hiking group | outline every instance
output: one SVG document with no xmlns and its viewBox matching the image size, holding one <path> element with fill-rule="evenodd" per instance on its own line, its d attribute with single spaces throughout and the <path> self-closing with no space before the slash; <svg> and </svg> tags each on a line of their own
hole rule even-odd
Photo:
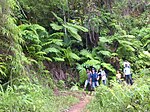
<svg viewBox="0 0 150 112">
<path fill-rule="evenodd" d="M 93 90 L 101 84 L 98 83 L 102 82 L 103 85 L 106 85 L 107 77 L 107 75 L 103 67 L 101 67 L 98 71 L 93 67 L 89 68 L 86 69 L 87 75 L 87 80 L 86 80 L 84 85 L 84 89 L 85 91 L 88 85 L 89 89 L 87 90 Z M 122 82 L 122 78 L 125 78 L 125 80 L 128 85 L 132 85 L 133 84 L 132 79 L 131 70 L 130 63 L 127 61 L 126 60 L 123 64 L 124 67 L 123 72 L 123 76 L 119 70 L 116 71 L 116 80 L 119 84 L 120 83 Z"/>
</svg>

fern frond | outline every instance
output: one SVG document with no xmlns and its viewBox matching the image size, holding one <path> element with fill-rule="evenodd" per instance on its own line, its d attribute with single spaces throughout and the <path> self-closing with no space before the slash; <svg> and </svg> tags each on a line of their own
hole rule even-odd
<svg viewBox="0 0 150 112">
<path fill-rule="evenodd" d="M 34 54 L 36 55 L 46 55 L 46 53 L 41 51 L 40 51 L 36 53 Z"/>
<path fill-rule="evenodd" d="M 38 63 L 35 59 L 29 58 L 28 57 L 29 62 L 31 62 L 32 64 L 32 62 L 36 64 L 38 64 Z"/>
<path fill-rule="evenodd" d="M 80 57 L 74 53 L 72 52 L 70 52 L 69 55 L 70 57 L 76 60 L 80 60 Z"/>
<path fill-rule="evenodd" d="M 53 58 L 54 60 L 60 62 L 64 62 L 65 61 L 64 58 L 54 57 Z"/>
<path fill-rule="evenodd" d="M 53 47 L 49 48 L 47 48 L 43 51 L 46 53 L 53 53 L 51 52 L 55 53 L 57 53 L 61 52 L 57 49 Z"/>
<path fill-rule="evenodd" d="M 52 61 L 52 59 L 48 57 L 44 57 L 44 59 L 48 61 Z"/>
<path fill-rule="evenodd" d="M 63 40 L 59 39 L 51 39 L 53 43 L 59 46 L 63 46 Z"/>
<path fill-rule="evenodd" d="M 64 27 L 67 28 L 68 32 L 72 35 L 71 36 L 80 41 L 82 41 L 81 36 L 77 33 L 78 31 L 76 28 L 63 24 Z"/>
<path fill-rule="evenodd" d="M 75 28 L 84 32 L 88 32 L 88 29 L 82 26 L 74 24 L 68 23 L 67 24 L 67 25 Z"/>
<path fill-rule="evenodd" d="M 63 19 L 62 19 L 59 17 L 53 12 L 52 13 L 54 16 L 58 21 L 58 22 L 63 23 Z"/>
<path fill-rule="evenodd" d="M 85 57 L 92 59 L 93 59 L 92 54 L 88 51 L 85 49 L 84 49 L 80 51 L 80 54 Z"/>
<path fill-rule="evenodd" d="M 102 54 L 102 55 L 110 57 L 111 55 L 112 54 L 108 51 L 99 51 L 98 53 Z"/>
<path fill-rule="evenodd" d="M 48 36 L 51 38 L 59 38 L 64 37 L 64 33 L 62 32 L 56 32 L 58 33 L 54 33 Z"/>
<path fill-rule="evenodd" d="M 50 25 L 52 28 L 53 29 L 57 31 L 61 30 L 63 27 L 54 23 L 51 23 Z"/>
<path fill-rule="evenodd" d="M 107 63 L 101 63 L 102 66 L 110 71 L 114 74 L 115 74 L 115 70 L 111 64 Z"/>
<path fill-rule="evenodd" d="M 129 41 L 119 40 L 120 41 L 118 42 L 124 46 L 129 45 L 133 45 L 133 43 Z"/>
<path fill-rule="evenodd" d="M 103 43 L 107 43 L 105 42 L 109 43 L 113 43 L 111 42 L 113 41 L 108 38 L 104 37 L 99 37 L 100 43 L 102 42 Z"/>
<path fill-rule="evenodd" d="M 124 38 L 133 39 L 136 37 L 133 35 L 124 35 L 120 37 Z"/>
<path fill-rule="evenodd" d="M 91 66 L 95 65 L 100 64 L 100 61 L 92 59 L 93 60 L 87 60 L 84 64 L 84 65 Z"/>
<path fill-rule="evenodd" d="M 147 46 L 149 44 L 150 46 L 150 40 L 147 40 L 143 47 Z"/>
<path fill-rule="evenodd" d="M 43 42 L 42 45 L 43 47 L 48 45 L 52 44 L 52 41 L 47 41 L 49 42 Z"/>
</svg>

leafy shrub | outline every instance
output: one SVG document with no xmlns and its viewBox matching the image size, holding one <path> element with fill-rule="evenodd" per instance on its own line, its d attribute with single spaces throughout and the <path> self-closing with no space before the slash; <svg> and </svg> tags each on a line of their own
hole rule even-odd
<svg viewBox="0 0 150 112">
<path fill-rule="evenodd" d="M 140 78 L 138 78 L 132 86 L 126 86 L 120 85 L 114 82 L 111 82 L 111 83 L 113 87 L 109 88 L 105 86 L 99 86 L 101 87 L 97 88 L 97 91 L 95 99 L 88 105 L 88 109 L 92 112 L 133 112 L 137 111 L 148 112 L 150 109 L 150 98 L 149 94 L 150 90 L 149 85 L 150 85 L 150 81 L 149 77 L 145 77 L 147 76 Z"/>
<path fill-rule="evenodd" d="M 45 87 L 45 88 L 39 85 L 34 84 L 30 83 L 22 83 L 21 85 L 17 86 L 10 87 L 10 86 L 4 91 L 1 85 L 0 86 L 1 87 L 0 92 L 0 101 L 1 99 L 0 106 L 0 112 L 58 112 L 64 109 L 65 108 L 69 108 L 67 107 L 73 104 L 73 103 L 78 101 L 75 97 L 69 96 L 55 96 L 53 93 L 52 89 Z"/>
</svg>

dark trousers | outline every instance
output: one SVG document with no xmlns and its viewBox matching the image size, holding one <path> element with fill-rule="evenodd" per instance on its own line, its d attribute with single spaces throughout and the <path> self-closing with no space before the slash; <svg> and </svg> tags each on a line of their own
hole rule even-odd
<svg viewBox="0 0 150 112">
<path fill-rule="evenodd" d="M 125 79 L 127 84 L 131 84 L 132 85 L 133 84 L 131 74 L 129 75 L 125 75 Z"/>
</svg>

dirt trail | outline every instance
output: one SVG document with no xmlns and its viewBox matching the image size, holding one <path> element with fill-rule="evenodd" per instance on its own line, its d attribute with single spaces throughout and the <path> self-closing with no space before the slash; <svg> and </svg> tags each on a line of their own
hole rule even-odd
<svg viewBox="0 0 150 112">
<path fill-rule="evenodd" d="M 85 98 L 81 100 L 80 101 L 80 102 L 72 106 L 67 112 L 82 112 L 82 111 L 90 101 L 92 97 L 92 96 L 87 95 L 86 97 L 85 95 Z"/>
</svg>

